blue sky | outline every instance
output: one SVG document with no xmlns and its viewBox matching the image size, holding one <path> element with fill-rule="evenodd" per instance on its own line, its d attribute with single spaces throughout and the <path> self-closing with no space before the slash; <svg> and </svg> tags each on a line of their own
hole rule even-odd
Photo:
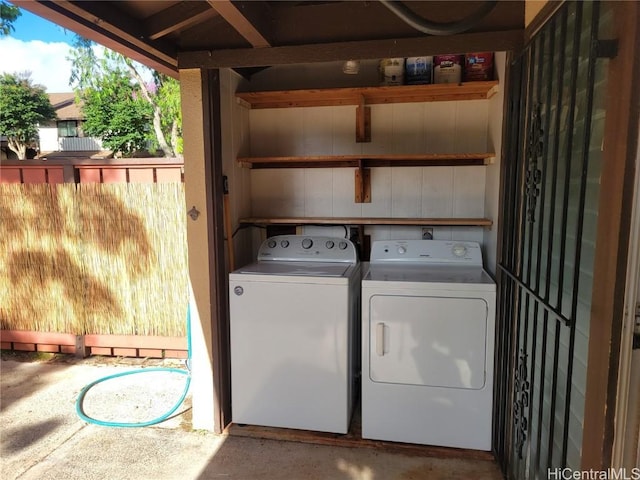
<svg viewBox="0 0 640 480">
<path fill-rule="evenodd" d="M 74 34 L 23 9 L 22 14 L 14 24 L 15 30 L 8 36 L 0 37 L 0 73 L 31 72 L 31 78 L 34 83 L 43 85 L 48 93 L 71 92 L 72 90 L 68 83 L 71 71 L 71 63 L 65 58 L 69 56 L 70 44 L 74 38 Z"/>
<path fill-rule="evenodd" d="M 74 89 L 68 84 L 71 73 L 71 62 L 66 58 L 70 56 L 71 44 L 75 37 L 75 33 L 71 31 L 66 31 L 61 27 L 21 8 L 22 14 L 14 24 L 14 32 L 8 36 L 0 37 L 0 73 L 30 72 L 33 83 L 43 85 L 48 93 L 55 93 L 70 92 Z M 96 47 L 95 53 L 98 57 L 102 57 L 102 47 Z"/>
<path fill-rule="evenodd" d="M 11 35 L 13 38 L 24 41 L 40 40 L 47 43 L 54 42 L 61 42 L 72 43 L 74 36 L 74 32 L 66 31 L 61 27 L 27 11 L 22 9 L 22 14 L 14 24 L 15 31 Z"/>
</svg>

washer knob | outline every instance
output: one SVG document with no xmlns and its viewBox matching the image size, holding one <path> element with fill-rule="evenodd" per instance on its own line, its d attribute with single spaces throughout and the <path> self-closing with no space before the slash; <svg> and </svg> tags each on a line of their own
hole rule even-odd
<svg viewBox="0 0 640 480">
<path fill-rule="evenodd" d="M 334 248 L 335 244 L 333 241 L 329 240 L 328 240 L 325 245 L 327 249 L 331 249 Z"/>
<path fill-rule="evenodd" d="M 404 246 L 399 246 L 397 250 L 398 254 L 404 255 L 407 251 L 406 247 Z"/>
<path fill-rule="evenodd" d="M 290 244 L 291 243 L 287 240 L 282 240 L 281 243 L 281 247 L 283 248 L 287 248 Z"/>
<path fill-rule="evenodd" d="M 306 238 L 302 240 L 302 248 L 307 249 L 311 248 L 313 246 L 313 242 L 310 238 Z"/>
<path fill-rule="evenodd" d="M 269 248 L 275 248 L 277 244 L 278 243 L 274 240 L 269 240 L 267 244 Z"/>
<path fill-rule="evenodd" d="M 340 250 L 345 250 L 348 246 L 347 242 L 343 241 L 340 241 L 338 246 Z"/>
<path fill-rule="evenodd" d="M 454 256 L 459 257 L 463 257 L 466 255 L 467 251 L 467 247 L 463 244 L 454 244 L 452 248 L 452 252 Z"/>
</svg>

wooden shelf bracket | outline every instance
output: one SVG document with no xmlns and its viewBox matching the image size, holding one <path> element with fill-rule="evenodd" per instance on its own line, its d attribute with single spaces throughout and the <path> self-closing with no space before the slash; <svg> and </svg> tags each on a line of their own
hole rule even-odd
<svg viewBox="0 0 640 480">
<path fill-rule="evenodd" d="M 360 95 L 360 100 L 359 104 L 356 108 L 356 143 L 367 143 L 371 142 L 371 108 L 365 105 L 365 99 L 363 95 Z"/>
<path fill-rule="evenodd" d="M 364 168 L 362 160 L 360 160 L 358 166 L 355 171 L 354 183 L 355 187 L 355 195 L 354 199 L 355 203 L 371 203 L 371 170 L 368 168 Z"/>
</svg>

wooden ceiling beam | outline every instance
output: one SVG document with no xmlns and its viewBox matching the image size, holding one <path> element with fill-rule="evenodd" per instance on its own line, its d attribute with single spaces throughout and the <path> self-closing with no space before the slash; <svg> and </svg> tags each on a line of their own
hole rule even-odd
<svg viewBox="0 0 640 480">
<path fill-rule="evenodd" d="M 445 54 L 458 54 L 479 51 L 518 51 L 522 48 L 524 34 L 523 30 L 471 33 L 446 36 L 426 36 L 422 37 L 333 43 L 277 47 L 232 49 L 209 51 L 184 51 L 178 53 L 178 68 L 227 68 L 269 66 L 303 63 L 314 63 L 334 61 L 345 61 L 351 59 L 372 59 L 381 58 L 381 51 L 387 57 L 406 57 Z"/>
<path fill-rule="evenodd" d="M 192 2 L 181 2 L 163 10 L 145 19 L 144 21 L 148 39 L 155 40 L 174 32 L 191 27 L 217 15 L 217 12 L 205 3 L 190 1 Z"/>
<path fill-rule="evenodd" d="M 164 74 L 177 78 L 178 74 L 177 67 L 176 53 L 162 51 L 147 42 L 137 40 L 136 42 L 126 41 L 132 36 L 114 28 L 105 28 L 107 24 L 98 18 L 92 16 L 86 12 L 82 14 L 76 13 L 77 7 L 72 10 L 67 9 L 69 2 L 61 2 L 22 0 L 12 0 L 13 4 L 61 26 L 99 44 L 105 46 Z M 82 5 L 94 4 L 99 2 L 81 2 Z"/>
<path fill-rule="evenodd" d="M 243 37 L 255 48 L 263 48 L 272 46 L 268 40 L 267 40 L 255 24 L 255 20 L 251 20 L 246 12 L 251 8 L 249 4 L 240 4 L 242 11 L 230 0 L 208 0 L 207 3 L 216 11 Z"/>
<path fill-rule="evenodd" d="M 80 17 L 117 36 L 123 40 L 152 53 L 167 62 L 171 64 L 175 63 L 175 47 L 161 40 L 152 41 L 146 37 L 146 33 L 142 27 L 142 22 L 136 19 L 127 16 L 124 12 L 115 10 L 112 5 L 108 5 L 102 2 L 74 2 L 66 0 L 57 0 L 56 4 L 60 6 L 69 12 Z"/>
</svg>

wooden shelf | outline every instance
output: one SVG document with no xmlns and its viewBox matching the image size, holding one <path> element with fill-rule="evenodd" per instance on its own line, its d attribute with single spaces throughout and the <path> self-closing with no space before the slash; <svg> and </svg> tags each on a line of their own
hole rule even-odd
<svg viewBox="0 0 640 480">
<path fill-rule="evenodd" d="M 351 105 L 361 105 L 422 102 L 470 100 L 485 99 L 491 98 L 498 90 L 498 81 L 479 81 L 456 84 L 440 84 L 344 88 L 315 89 L 251 92 L 237 92 L 236 96 L 247 103 L 253 109 Z"/>
<path fill-rule="evenodd" d="M 495 153 L 469 153 L 467 154 L 434 154 L 350 155 L 304 156 L 247 157 L 238 157 L 237 161 L 241 166 L 254 169 L 277 168 L 326 168 L 353 167 L 362 168 L 388 166 L 456 166 L 485 165 L 493 163 Z"/>
<path fill-rule="evenodd" d="M 491 219 L 485 218 L 383 218 L 337 217 L 250 217 L 239 219 L 239 223 L 245 225 L 253 224 L 254 225 L 369 225 L 424 226 L 456 226 L 463 227 L 467 226 L 480 227 L 491 227 L 493 223 Z"/>
</svg>

